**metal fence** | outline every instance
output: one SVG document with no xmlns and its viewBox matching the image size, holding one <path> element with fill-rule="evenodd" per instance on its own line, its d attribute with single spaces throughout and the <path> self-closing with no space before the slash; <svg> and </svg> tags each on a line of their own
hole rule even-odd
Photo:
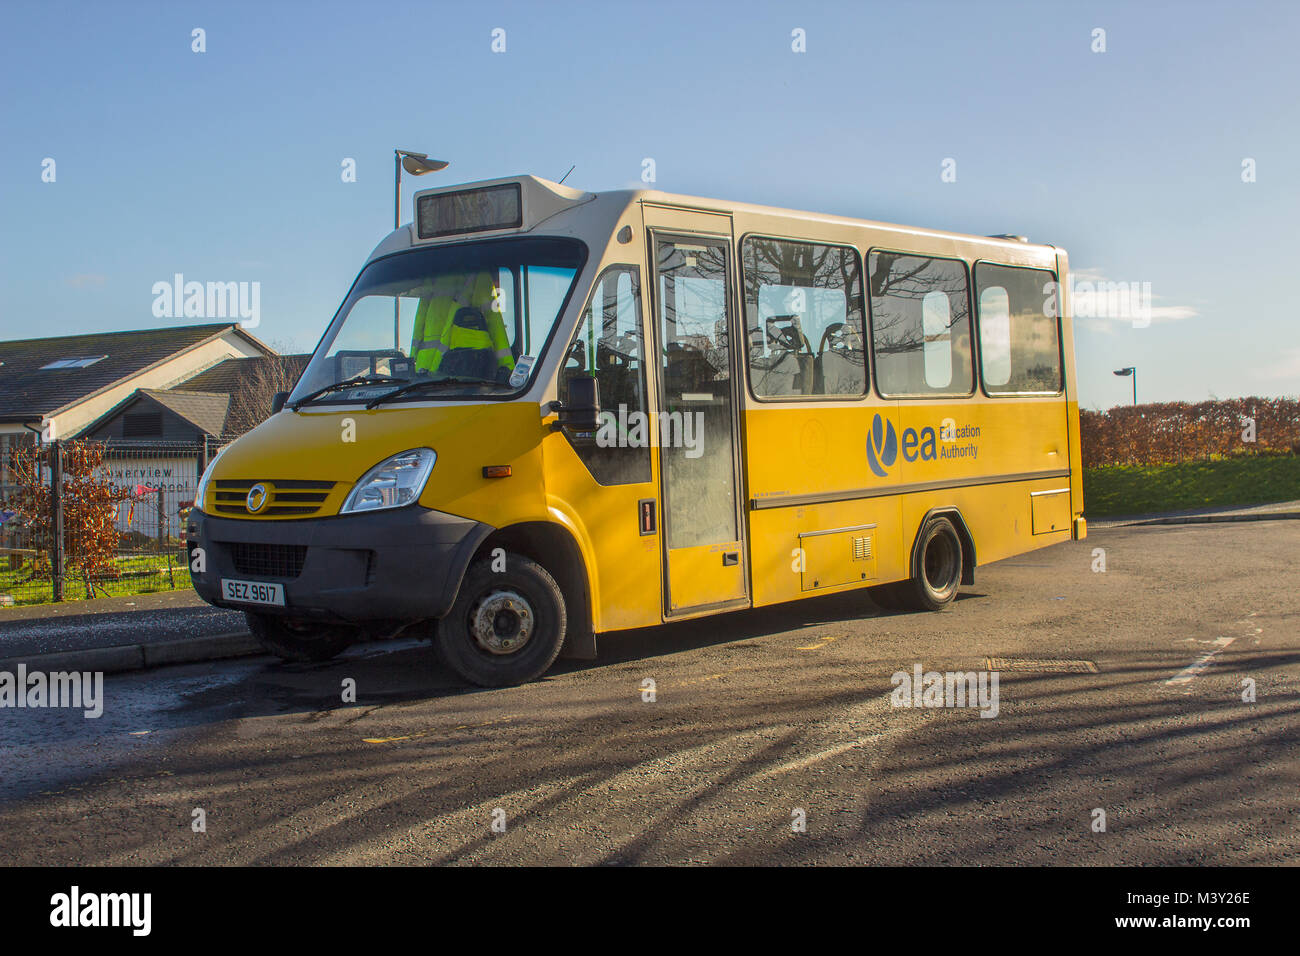
<svg viewBox="0 0 1300 956">
<path fill-rule="evenodd" d="M 141 594 L 191 586 L 184 544 L 186 522 L 203 468 L 218 448 L 212 443 L 61 441 L 12 449 L 0 475 L 0 606 L 80 600 L 106 596 Z"/>
</svg>

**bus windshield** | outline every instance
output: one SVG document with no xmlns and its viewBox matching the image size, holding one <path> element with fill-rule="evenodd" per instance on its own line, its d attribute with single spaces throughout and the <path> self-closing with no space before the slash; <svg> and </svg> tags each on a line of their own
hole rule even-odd
<svg viewBox="0 0 1300 956">
<path fill-rule="evenodd" d="M 418 249 L 378 259 L 364 269 L 328 329 L 288 401 L 294 408 L 306 403 L 372 402 L 381 395 L 394 402 L 487 396 L 506 397 L 526 389 L 568 299 L 587 252 L 577 240 L 554 238 L 514 238 Z"/>
</svg>

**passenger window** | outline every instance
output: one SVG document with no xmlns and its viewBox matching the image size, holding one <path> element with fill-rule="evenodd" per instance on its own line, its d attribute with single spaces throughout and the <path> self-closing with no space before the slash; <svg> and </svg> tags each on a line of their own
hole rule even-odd
<svg viewBox="0 0 1300 956">
<path fill-rule="evenodd" d="M 634 266 L 615 266 L 605 271 L 597 281 L 565 358 L 557 391 L 560 402 L 568 401 L 568 384 L 574 377 L 593 376 L 598 380 L 602 412 L 602 427 L 595 442 L 574 443 L 574 448 L 595 479 L 604 486 L 650 481 L 650 424 L 646 418 L 644 350 L 640 309 L 639 273 Z"/>
<path fill-rule="evenodd" d="M 979 263 L 976 268 L 976 285 L 978 290 L 981 369 L 985 389 L 990 393 L 1057 393 L 1062 386 L 1058 320 L 1052 307 L 1055 276 L 1050 271 Z"/>
<path fill-rule="evenodd" d="M 869 276 L 873 349 L 878 391 L 885 397 L 948 395 L 970 395 L 973 390 L 974 375 L 971 348 L 971 323 L 965 264 L 961 261 L 887 252 L 872 252 L 869 258 Z"/>
<path fill-rule="evenodd" d="M 742 244 L 750 382 L 755 395 L 761 398 L 791 398 L 815 396 L 864 396 L 868 386 L 864 344 L 861 280 L 856 251 L 846 247 L 749 237 Z"/>
</svg>

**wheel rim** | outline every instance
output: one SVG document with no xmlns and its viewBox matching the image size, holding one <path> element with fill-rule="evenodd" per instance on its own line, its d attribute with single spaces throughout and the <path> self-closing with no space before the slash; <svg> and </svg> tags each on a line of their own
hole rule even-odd
<svg viewBox="0 0 1300 956">
<path fill-rule="evenodd" d="M 957 542 L 950 535 L 940 534 L 931 539 L 927 544 L 924 559 L 924 573 L 927 586 L 933 591 L 941 594 L 954 587 L 959 554 Z"/>
<path fill-rule="evenodd" d="M 535 631 L 536 619 L 532 606 L 521 594 L 512 590 L 499 590 L 490 592 L 479 599 L 471 609 L 469 617 L 469 630 L 477 644 L 484 650 L 495 655 L 505 655 L 517 653 L 528 643 Z"/>
</svg>

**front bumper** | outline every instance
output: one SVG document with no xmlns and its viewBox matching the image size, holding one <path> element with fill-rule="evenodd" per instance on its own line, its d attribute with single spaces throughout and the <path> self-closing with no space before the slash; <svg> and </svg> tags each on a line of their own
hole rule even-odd
<svg viewBox="0 0 1300 956">
<path fill-rule="evenodd" d="M 451 607 L 471 557 L 494 528 L 482 523 L 414 505 L 388 511 L 303 520 L 242 520 L 211 516 L 194 509 L 187 524 L 187 540 L 193 584 L 200 597 L 214 606 L 302 617 L 341 620 L 356 623 L 371 621 L 415 621 L 444 616 Z M 284 585 L 286 603 L 283 608 L 226 601 L 221 597 L 221 578 L 275 582 Z M 203 548 L 203 571 L 195 571 L 195 548 Z"/>
</svg>

